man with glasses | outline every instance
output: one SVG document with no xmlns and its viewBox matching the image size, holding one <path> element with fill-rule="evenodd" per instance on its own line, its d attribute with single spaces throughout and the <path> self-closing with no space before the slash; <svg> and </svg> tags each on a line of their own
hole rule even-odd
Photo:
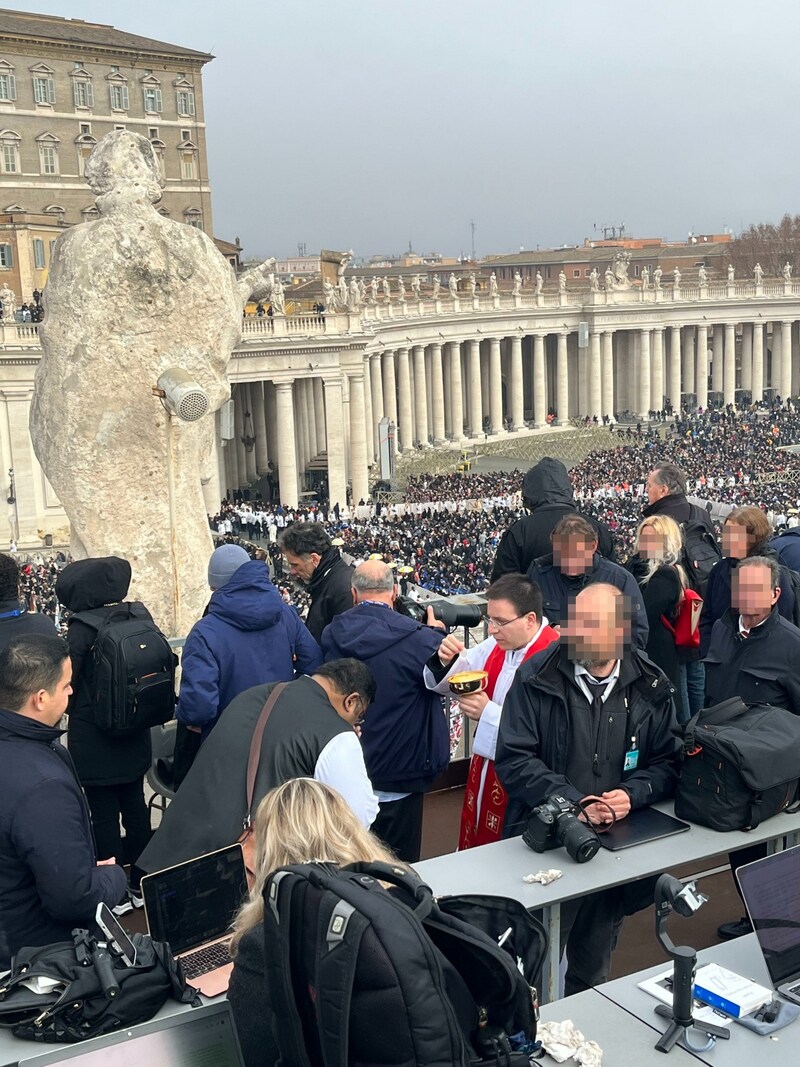
<svg viewBox="0 0 800 1067">
<path fill-rule="evenodd" d="M 413 863 L 420 859 L 424 794 L 449 763 L 449 728 L 439 698 L 427 690 L 423 678 L 423 666 L 437 651 L 445 634 L 443 625 L 429 617 L 430 625 L 424 625 L 394 610 L 398 591 L 392 569 L 380 560 L 368 560 L 352 571 L 352 608 L 335 616 L 322 633 L 321 644 L 325 661 L 351 656 L 368 666 L 376 682 L 376 694 L 361 736 L 367 771 L 381 806 L 372 829 L 404 862 Z"/>
<path fill-rule="evenodd" d="M 286 683 L 265 724 L 255 785 L 253 811 L 266 793 L 291 778 L 310 777 L 336 788 L 365 827 L 372 825 L 379 807 L 367 773 L 358 734 L 366 712 L 375 697 L 375 682 L 367 666 L 353 659 L 343 659 L 322 664 L 311 674 Z M 262 710 L 276 682 L 247 688 L 232 701 L 205 742 L 174 800 L 170 803 L 153 838 L 137 863 L 146 872 L 157 871 L 233 843 L 241 835 L 246 809 L 246 780 L 251 741 Z"/>
<path fill-rule="evenodd" d="M 488 639 L 468 649 L 455 634 L 447 636 L 425 668 L 425 683 L 436 692 L 447 694 L 450 676 L 465 671 L 486 671 L 486 689 L 459 696 L 458 701 L 461 712 L 477 724 L 473 740 L 473 752 L 461 815 L 459 850 L 501 839 L 507 797 L 495 774 L 494 760 L 503 701 L 521 664 L 559 638 L 542 614 L 542 597 L 539 587 L 521 574 L 510 573 L 501 577 L 488 588 L 485 619 L 490 633 Z"/>
</svg>

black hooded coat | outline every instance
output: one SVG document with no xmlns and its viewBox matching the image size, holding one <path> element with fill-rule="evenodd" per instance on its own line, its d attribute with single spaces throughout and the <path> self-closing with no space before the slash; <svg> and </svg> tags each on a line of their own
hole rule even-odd
<svg viewBox="0 0 800 1067">
<path fill-rule="evenodd" d="M 532 513 L 519 519 L 506 530 L 499 543 L 491 576 L 492 583 L 506 573 L 526 573 L 535 559 L 552 553 L 551 533 L 560 520 L 570 514 L 582 514 L 576 506 L 573 488 L 567 469 L 560 460 L 545 457 L 526 472 L 522 485 L 523 501 Z M 607 527 L 590 516 L 582 515 L 597 530 L 599 555 L 615 562 L 613 537 Z"/>
<path fill-rule="evenodd" d="M 71 619 L 68 624 L 67 641 L 73 668 L 73 693 L 69 705 L 68 747 L 82 786 L 118 785 L 135 781 L 144 776 L 151 764 L 151 745 L 149 728 L 121 737 L 112 736 L 95 726 L 88 691 L 88 666 L 98 631 L 76 619 Z M 72 613 L 99 609 L 105 614 L 113 614 L 127 595 L 131 579 L 131 566 L 125 559 L 112 556 L 75 561 L 63 569 L 56 583 L 56 593 L 60 602 Z"/>
</svg>

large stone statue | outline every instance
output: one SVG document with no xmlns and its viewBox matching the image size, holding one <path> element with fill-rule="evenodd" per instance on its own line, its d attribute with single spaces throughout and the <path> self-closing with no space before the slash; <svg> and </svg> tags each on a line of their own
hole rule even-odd
<svg viewBox="0 0 800 1067">
<path fill-rule="evenodd" d="M 434 276 L 433 282 L 433 286 L 432 295 L 433 300 L 438 300 L 440 297 L 441 284 L 438 276 Z"/>
<path fill-rule="evenodd" d="M 702 264 L 698 269 L 698 282 L 701 287 L 707 286 L 708 277 L 706 268 Z"/>
<path fill-rule="evenodd" d="M 676 266 L 673 270 L 673 284 L 675 289 L 680 289 L 682 274 Z"/>
<path fill-rule="evenodd" d="M 202 484 L 211 478 L 216 464 L 214 414 L 231 396 L 225 372 L 232 348 L 240 341 L 243 303 L 268 291 L 267 274 L 274 269 L 274 260 L 246 274 L 240 283 L 204 231 L 162 217 L 155 208 L 163 184 L 150 140 L 127 131 L 115 131 L 104 136 L 86 163 L 85 176 L 95 196 L 99 219 L 69 228 L 56 240 L 45 294 L 47 317 L 40 326 L 42 357 L 37 370 L 29 426 L 36 455 L 71 521 L 71 551 L 77 559 L 115 554 L 130 560 L 133 573 L 131 599 L 142 599 L 169 636 L 185 635 L 208 603 L 207 564 L 212 548 Z M 208 396 L 210 413 L 191 423 L 168 416 L 162 401 L 152 392 L 161 375 L 170 368 L 185 372 Z"/>
<path fill-rule="evenodd" d="M 647 266 L 644 266 L 641 271 L 641 286 L 642 290 L 646 290 L 649 288 L 650 280 L 650 272 Z"/>
<path fill-rule="evenodd" d="M 343 272 L 339 276 L 337 287 L 337 296 L 339 304 L 342 309 L 347 309 L 349 305 L 349 298 L 350 294 L 347 280 Z"/>
<path fill-rule="evenodd" d="M 362 278 L 358 282 L 359 300 L 361 304 L 365 304 L 368 298 L 366 281 Z"/>
<path fill-rule="evenodd" d="M 370 282 L 369 288 L 370 292 L 370 301 L 373 305 L 377 303 L 378 291 L 378 279 L 374 275 Z"/>
<path fill-rule="evenodd" d="M 734 283 L 735 279 L 735 269 L 733 265 L 729 264 L 727 271 L 727 281 L 729 285 Z"/>
<path fill-rule="evenodd" d="M 605 287 L 607 291 L 614 291 L 614 276 L 613 271 L 610 266 L 605 269 L 604 275 Z"/>
<path fill-rule="evenodd" d="M 792 265 L 787 261 L 782 269 L 782 274 L 785 281 L 791 281 L 792 277 Z"/>
<path fill-rule="evenodd" d="M 349 309 L 355 311 L 360 307 L 361 299 L 360 290 L 358 281 L 354 276 L 349 283 Z"/>
<path fill-rule="evenodd" d="M 567 280 L 565 272 L 564 273 L 563 269 L 559 272 L 558 279 L 559 292 L 566 292 Z"/>
<path fill-rule="evenodd" d="M 382 283 L 382 288 L 385 302 L 389 303 L 391 300 L 391 285 L 388 276 L 384 276 Z"/>
<path fill-rule="evenodd" d="M 624 251 L 620 251 L 615 254 L 611 267 L 605 272 L 606 284 L 606 289 L 611 289 L 614 291 L 621 291 L 630 289 L 632 284 L 628 276 L 628 272 L 631 256 L 630 252 Z"/>
<path fill-rule="evenodd" d="M 516 296 L 520 295 L 523 282 L 521 273 L 517 270 L 514 275 L 512 291 L 512 295 Z"/>
<path fill-rule="evenodd" d="M 589 278 L 590 284 L 590 290 L 593 292 L 599 292 L 599 274 L 596 267 L 591 270 Z"/>
<path fill-rule="evenodd" d="M 279 315 L 285 315 L 285 304 L 284 287 L 279 277 L 275 277 L 272 283 L 271 292 L 271 304 L 274 314 Z"/>
<path fill-rule="evenodd" d="M 754 280 L 756 285 L 761 285 L 762 283 L 764 271 L 759 262 L 757 262 L 753 270 L 754 276 Z"/>
<path fill-rule="evenodd" d="M 340 306 L 339 293 L 338 288 L 333 285 L 327 278 L 323 282 L 323 295 L 326 313 L 333 313 L 338 310 Z"/>
<path fill-rule="evenodd" d="M 657 290 L 661 290 L 662 268 L 658 264 L 653 272 L 653 276 L 654 288 Z"/>
<path fill-rule="evenodd" d="M 474 271 L 469 273 L 468 283 L 470 295 L 474 299 L 476 295 L 477 289 L 477 284 L 476 275 Z"/>
<path fill-rule="evenodd" d="M 412 277 L 411 288 L 415 301 L 421 301 L 421 279 L 419 274 Z"/>
<path fill-rule="evenodd" d="M 0 303 L 2 306 L 2 317 L 5 322 L 13 322 L 16 308 L 16 298 L 15 294 L 9 287 L 7 282 L 5 282 L 0 290 Z"/>
<path fill-rule="evenodd" d="M 544 281 L 542 274 L 538 270 L 535 279 L 535 292 L 536 296 L 541 295 L 543 289 Z"/>
<path fill-rule="evenodd" d="M 398 297 L 401 303 L 406 301 L 406 291 L 403 278 L 402 276 L 398 276 Z"/>
<path fill-rule="evenodd" d="M 454 273 L 451 273 L 449 278 L 448 285 L 449 292 L 454 301 L 458 296 L 458 286 L 456 277 Z"/>
<path fill-rule="evenodd" d="M 498 286 L 496 274 L 493 270 L 490 276 L 490 295 L 494 297 L 498 295 Z"/>
</svg>

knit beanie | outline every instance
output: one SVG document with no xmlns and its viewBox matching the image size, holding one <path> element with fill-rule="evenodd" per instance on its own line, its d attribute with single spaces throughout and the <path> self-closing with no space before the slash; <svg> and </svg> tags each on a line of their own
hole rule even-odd
<svg viewBox="0 0 800 1067">
<path fill-rule="evenodd" d="M 216 590 L 222 588 L 242 565 L 250 561 L 250 557 L 242 546 L 231 544 L 223 544 L 213 552 L 208 564 L 208 583 L 211 589 Z"/>
</svg>

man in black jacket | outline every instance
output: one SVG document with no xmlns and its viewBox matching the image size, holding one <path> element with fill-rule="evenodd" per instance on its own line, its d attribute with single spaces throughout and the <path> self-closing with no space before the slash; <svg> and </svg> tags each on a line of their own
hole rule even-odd
<svg viewBox="0 0 800 1067">
<path fill-rule="evenodd" d="M 679 524 L 694 521 L 704 526 L 713 534 L 715 533 L 713 523 L 707 510 L 689 502 L 686 495 L 686 474 L 676 465 L 665 461 L 655 465 L 647 476 L 646 487 L 648 503 L 643 510 L 644 517 L 655 515 L 667 515 Z"/>
<path fill-rule="evenodd" d="M 52 619 L 38 612 L 28 612 L 19 598 L 20 577 L 18 564 L 12 556 L 0 553 L 0 650 L 13 640 L 29 634 L 40 634 L 46 636 L 57 637 L 57 632 Z"/>
<path fill-rule="evenodd" d="M 333 546 L 327 533 L 319 522 L 294 522 L 279 535 L 279 545 L 288 565 L 291 578 L 303 585 L 311 596 L 311 605 L 305 622 L 314 639 L 319 643 L 323 630 L 337 614 L 350 609 L 353 605 L 351 587 L 352 568 L 343 560 L 339 551 Z"/>
<path fill-rule="evenodd" d="M 0 971 L 9 967 L 12 956 L 23 946 L 39 946 L 70 939 L 73 927 L 91 927 L 98 902 L 113 906 L 125 895 L 126 876 L 112 858 L 97 864 L 87 806 L 67 751 L 60 742 L 63 731 L 56 728 L 67 707 L 72 669 L 66 645 L 60 638 L 35 635 L 17 639 L 0 652 Z"/>
<path fill-rule="evenodd" d="M 797 668 L 800 657 L 800 630 L 780 615 L 777 605 L 780 594 L 781 567 L 776 558 L 753 556 L 740 561 L 732 579 L 732 609 L 714 624 L 705 664 L 706 708 L 738 696 L 747 704 L 770 704 L 800 715 L 800 679 Z M 766 855 L 766 845 L 755 845 L 730 855 L 731 871 L 747 863 L 756 861 Z M 747 915 L 738 920 L 724 923 L 718 929 L 718 936 L 729 939 L 753 932 Z"/>
<path fill-rule="evenodd" d="M 526 472 L 522 485 L 523 504 L 530 514 L 519 519 L 505 531 L 498 546 L 491 577 L 492 583 L 506 573 L 525 573 L 535 559 L 550 552 L 552 531 L 561 519 L 568 515 L 579 514 L 575 504 L 573 487 L 566 468 L 560 460 L 545 457 Z M 606 526 L 591 517 L 586 517 L 596 531 L 599 555 L 614 560 L 614 543 L 610 532 Z"/>
<path fill-rule="evenodd" d="M 571 606 L 564 639 L 545 650 L 520 667 L 505 701 L 499 731 L 496 772 L 509 797 L 504 833 L 508 837 L 521 833 L 533 808 L 555 793 L 575 802 L 587 802 L 586 813 L 592 822 L 603 823 L 625 818 L 631 810 L 647 806 L 673 795 L 676 780 L 673 690 L 665 676 L 641 651 L 630 647 L 630 604 L 615 586 L 595 583 L 581 592 Z M 613 946 L 625 909 L 623 890 L 611 889 L 583 897 L 562 907 L 562 942 L 566 942 L 569 962 L 565 987 L 567 996 L 607 980 Z"/>
</svg>

